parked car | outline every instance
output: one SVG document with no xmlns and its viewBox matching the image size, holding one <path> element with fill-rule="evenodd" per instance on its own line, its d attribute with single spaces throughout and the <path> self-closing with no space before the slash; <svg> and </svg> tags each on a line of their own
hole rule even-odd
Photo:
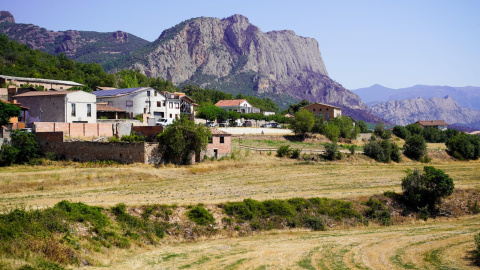
<svg viewBox="0 0 480 270">
<path fill-rule="evenodd" d="M 205 126 L 210 127 L 215 127 L 218 125 L 216 123 L 212 121 L 207 121 L 209 122 L 206 122 Z"/>
<path fill-rule="evenodd" d="M 158 126 L 162 126 L 164 127 L 169 125 L 173 123 L 173 119 L 171 117 L 170 119 L 166 118 L 161 118 L 158 120 L 157 121 L 155 125 Z"/>
<path fill-rule="evenodd" d="M 277 123 L 273 123 L 273 127 L 272 125 L 273 128 L 277 128 L 281 129 L 283 127 L 281 125 Z"/>
<path fill-rule="evenodd" d="M 250 121 L 245 121 L 243 124 L 244 127 L 251 127 L 252 126 L 252 122 Z"/>
<path fill-rule="evenodd" d="M 28 133 L 32 133 L 33 132 L 32 128 L 23 128 L 21 129 L 20 130 L 20 131 Z"/>
<path fill-rule="evenodd" d="M 263 124 L 259 127 L 264 128 L 268 128 L 271 126 L 267 123 L 265 124 Z"/>
<path fill-rule="evenodd" d="M 228 127 L 229 126 L 229 122 L 227 121 L 221 121 L 223 122 L 219 123 L 219 126 L 222 127 Z"/>
</svg>

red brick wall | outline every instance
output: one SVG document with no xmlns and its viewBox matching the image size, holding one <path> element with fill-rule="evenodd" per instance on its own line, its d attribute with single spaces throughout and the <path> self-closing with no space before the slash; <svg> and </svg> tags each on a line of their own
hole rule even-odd
<svg viewBox="0 0 480 270">
<path fill-rule="evenodd" d="M 212 143 L 209 143 L 207 147 L 206 154 L 208 156 L 213 156 L 214 154 L 214 149 L 217 149 L 218 156 L 217 157 L 219 158 L 223 156 L 230 155 L 231 153 L 231 135 L 224 135 L 214 134 L 212 138 Z M 224 143 L 220 143 L 220 137 L 224 136 Z"/>
</svg>

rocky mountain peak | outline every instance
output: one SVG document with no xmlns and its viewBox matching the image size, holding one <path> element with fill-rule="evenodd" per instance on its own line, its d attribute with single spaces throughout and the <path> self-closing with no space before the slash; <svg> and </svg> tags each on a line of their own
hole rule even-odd
<svg viewBox="0 0 480 270">
<path fill-rule="evenodd" d="M 248 18 L 244 16 L 239 14 L 235 14 L 222 20 L 223 21 L 227 21 L 233 24 L 237 24 L 239 25 L 246 26 L 250 25 L 249 19 Z"/>
<path fill-rule="evenodd" d="M 128 33 L 121 31 L 117 31 L 112 34 L 112 35 L 115 42 L 119 43 L 123 43 L 128 42 Z"/>
<path fill-rule="evenodd" d="M 0 11 L 0 23 L 4 23 L 6 22 L 11 23 L 15 23 L 15 20 L 12 14 L 8 11 Z"/>
</svg>

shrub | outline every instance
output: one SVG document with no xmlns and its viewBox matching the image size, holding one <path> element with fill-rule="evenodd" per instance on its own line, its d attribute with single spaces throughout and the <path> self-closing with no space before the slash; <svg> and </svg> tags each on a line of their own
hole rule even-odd
<svg viewBox="0 0 480 270">
<path fill-rule="evenodd" d="M 143 142 L 145 141 L 145 137 L 134 132 L 133 132 L 129 135 L 123 135 L 120 140 L 120 141 L 127 142 Z"/>
<path fill-rule="evenodd" d="M 291 158 L 295 159 L 299 158 L 301 153 L 302 149 L 293 149 L 291 152 Z"/>
<path fill-rule="evenodd" d="M 375 141 L 371 141 L 364 146 L 364 154 L 380 162 L 388 162 L 392 161 L 399 162 L 401 161 L 401 156 L 400 151 L 398 147 L 395 143 L 392 143 L 387 140 L 380 141 L 382 142 Z"/>
<path fill-rule="evenodd" d="M 446 144 L 448 153 L 452 156 L 458 159 L 463 160 L 471 160 L 478 159 L 480 155 L 480 137 L 475 135 L 469 135 L 462 133 L 447 140 Z"/>
<path fill-rule="evenodd" d="M 404 146 L 404 154 L 410 158 L 416 160 L 418 160 L 425 155 L 427 151 L 426 147 L 426 142 L 424 138 L 420 135 L 412 135 L 406 139 Z"/>
<path fill-rule="evenodd" d="M 369 207 L 365 212 L 365 216 L 369 218 L 377 220 L 379 222 L 383 225 L 391 225 L 391 215 L 388 209 L 384 203 L 377 199 L 373 197 L 372 197 L 364 204 Z"/>
<path fill-rule="evenodd" d="M 451 195 L 454 189 L 454 184 L 451 178 L 441 170 L 430 166 L 425 166 L 423 175 L 419 170 L 416 169 L 412 172 L 407 173 L 407 175 L 402 181 L 403 197 L 408 204 L 418 209 L 426 207 L 430 210 L 434 210 L 436 205 L 440 202 L 441 198 Z"/>
<path fill-rule="evenodd" d="M 410 135 L 422 135 L 423 131 L 422 127 L 418 124 L 414 123 L 406 126 L 406 129 L 409 131 Z"/>
<path fill-rule="evenodd" d="M 378 137 L 383 137 L 385 132 L 385 126 L 383 122 L 381 121 L 379 121 L 375 126 L 374 131 L 375 135 L 380 136 Z"/>
<path fill-rule="evenodd" d="M 338 145 L 335 143 L 325 143 L 325 150 L 324 157 L 329 160 L 335 160 L 340 159 L 342 158 L 342 154 L 340 153 L 338 149 Z"/>
<path fill-rule="evenodd" d="M 292 154 L 292 150 L 289 145 L 281 145 L 277 150 L 277 156 L 280 157 L 288 157 Z"/>
<path fill-rule="evenodd" d="M 397 125 L 393 127 L 393 134 L 398 137 L 404 139 L 406 139 L 409 135 L 410 133 L 407 128 L 406 128 L 402 126 Z"/>
<path fill-rule="evenodd" d="M 3 144 L 0 149 L 0 166 L 9 166 L 13 164 L 16 160 L 19 153 L 19 150 L 16 148 L 12 146 L 5 144 Z"/>
<path fill-rule="evenodd" d="M 304 218 L 303 221 L 305 227 L 310 228 L 316 231 L 322 231 L 326 230 L 326 226 L 322 219 L 315 217 L 308 216 Z"/>
<path fill-rule="evenodd" d="M 214 224 L 215 220 L 213 216 L 208 210 L 203 207 L 199 205 L 198 205 L 193 208 L 194 209 L 188 210 L 186 214 L 189 219 L 198 225 L 203 225 Z"/>
</svg>

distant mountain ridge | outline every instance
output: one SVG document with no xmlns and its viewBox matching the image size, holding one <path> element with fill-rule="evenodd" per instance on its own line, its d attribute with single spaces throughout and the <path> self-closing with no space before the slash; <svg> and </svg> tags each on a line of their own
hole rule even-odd
<svg viewBox="0 0 480 270">
<path fill-rule="evenodd" d="M 26 45 L 33 49 L 37 49 L 52 54 L 64 53 L 70 58 L 76 61 L 86 63 L 103 63 L 124 55 L 127 55 L 136 50 L 150 43 L 149 42 L 126 32 L 120 31 L 104 33 L 89 31 L 79 31 L 71 30 L 55 32 L 32 24 L 18 24 L 11 13 L 7 11 L 0 11 L 0 32 L 6 34 L 10 39 Z"/>
<path fill-rule="evenodd" d="M 342 107 L 343 114 L 375 123 L 380 119 L 374 115 L 368 106 L 363 103 L 359 97 L 328 77 L 328 73 L 315 39 L 297 36 L 293 31 L 286 30 L 263 33 L 257 26 L 250 24 L 249 19 L 241 15 L 234 15 L 224 19 L 200 17 L 188 20 L 162 32 L 159 38 L 153 42 L 146 41 L 124 32 L 104 33 L 71 30 L 67 31 L 55 32 L 30 24 L 17 24 L 10 13 L 3 11 L 0 15 L 0 32 L 4 33 L 11 39 L 27 45 L 32 48 L 55 54 L 62 52 L 76 61 L 101 63 L 107 71 L 115 71 L 126 68 L 137 69 L 149 77 L 161 77 L 169 80 L 178 85 L 194 84 L 236 94 L 243 94 L 269 98 L 285 108 L 288 104 L 303 99 L 313 102 L 320 102 Z"/>
<path fill-rule="evenodd" d="M 398 100 L 411 99 L 419 97 L 426 98 L 441 98 L 446 96 L 450 96 L 454 100 L 458 102 L 462 107 L 474 110 L 480 110 L 480 87 L 467 86 L 465 87 L 438 86 L 418 85 L 406 88 L 396 89 L 387 88 L 377 84 L 370 87 L 357 89 L 353 90 L 353 92 L 360 96 L 363 102 L 367 103 L 369 106 L 373 106 L 378 103 L 382 103 L 387 101 Z"/>
<path fill-rule="evenodd" d="M 412 99 L 406 99 L 399 101 L 396 100 L 378 104 L 372 107 L 373 112 L 378 116 L 383 118 L 397 125 L 406 125 L 421 120 L 444 120 L 448 123 L 460 126 L 468 126 L 476 129 L 480 129 L 480 111 L 473 110 L 461 107 L 458 103 L 449 96 L 442 98 L 433 98 L 425 99 L 421 97 Z"/>
</svg>

